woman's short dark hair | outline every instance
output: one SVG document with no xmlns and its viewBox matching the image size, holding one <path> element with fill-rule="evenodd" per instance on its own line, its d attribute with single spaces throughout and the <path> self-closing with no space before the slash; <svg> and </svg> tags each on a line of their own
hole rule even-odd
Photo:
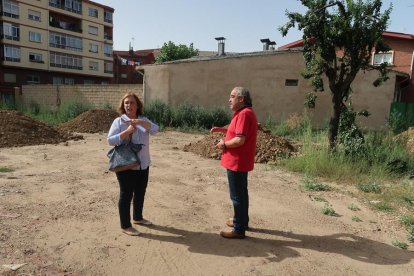
<svg viewBox="0 0 414 276">
<path fill-rule="evenodd" d="M 252 101 L 250 93 L 248 89 L 243 87 L 236 87 L 232 90 L 236 90 L 238 96 L 240 96 L 244 98 L 244 105 L 250 107 L 252 107 Z"/>
<path fill-rule="evenodd" d="M 132 92 L 127 92 L 121 99 L 119 105 L 117 109 L 117 112 L 121 115 L 126 114 L 126 111 L 124 107 L 124 100 L 128 97 L 133 96 L 137 103 L 137 109 L 136 116 L 143 115 L 143 104 L 136 94 Z"/>
</svg>

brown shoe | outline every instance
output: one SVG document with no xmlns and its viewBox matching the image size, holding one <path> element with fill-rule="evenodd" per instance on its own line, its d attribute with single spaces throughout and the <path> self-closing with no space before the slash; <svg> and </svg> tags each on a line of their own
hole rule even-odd
<svg viewBox="0 0 414 276">
<path fill-rule="evenodd" d="M 232 239 L 243 239 L 245 238 L 245 234 L 237 233 L 236 231 L 232 230 L 230 231 L 221 231 L 220 234 L 222 237 Z"/>
<path fill-rule="evenodd" d="M 228 218 L 226 221 L 226 225 L 233 228 L 234 227 L 233 218 Z M 248 231 L 246 230 L 250 230 L 249 229 L 248 225 L 245 230 Z"/>
</svg>

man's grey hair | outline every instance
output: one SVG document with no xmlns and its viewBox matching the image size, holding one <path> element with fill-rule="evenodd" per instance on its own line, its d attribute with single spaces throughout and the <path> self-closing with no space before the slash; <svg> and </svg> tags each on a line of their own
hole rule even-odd
<svg viewBox="0 0 414 276">
<path fill-rule="evenodd" d="M 236 87 L 232 90 L 235 90 L 237 92 L 237 96 L 240 96 L 244 98 L 244 105 L 250 107 L 252 107 L 252 101 L 250 93 L 248 89 L 243 87 Z"/>
</svg>

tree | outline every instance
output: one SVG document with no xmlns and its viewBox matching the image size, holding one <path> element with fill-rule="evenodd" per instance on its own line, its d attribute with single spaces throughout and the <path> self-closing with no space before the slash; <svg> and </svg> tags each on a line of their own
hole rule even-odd
<svg viewBox="0 0 414 276">
<path fill-rule="evenodd" d="M 379 74 L 373 85 L 377 86 L 388 79 L 387 74 L 387 64 L 374 65 L 370 64 L 372 53 L 385 52 L 391 49 L 382 41 L 382 34 L 386 29 L 391 11 L 392 5 L 381 14 L 382 0 L 300 0 L 308 9 L 304 15 L 297 13 L 286 11 L 286 15 L 289 20 L 284 26 L 278 28 L 284 37 L 289 30 L 297 25 L 298 30 L 303 30 L 305 69 L 302 73 L 305 79 L 310 79 L 313 90 L 307 97 L 316 100 L 313 92 L 324 91 L 323 74 L 327 77 L 332 97 L 332 113 L 329 124 L 329 146 L 331 151 L 336 149 L 338 130 L 342 112 L 346 107 L 345 103 L 351 95 L 351 85 L 359 71 L 377 70 Z"/>
<path fill-rule="evenodd" d="M 182 44 L 176 45 L 173 42 L 169 41 L 168 43 L 164 43 L 160 51 L 160 53 L 156 58 L 156 63 L 161 63 L 163 62 L 177 60 L 190 58 L 194 56 L 198 56 L 199 52 L 198 49 L 194 49 L 192 43 L 188 46 Z"/>
</svg>

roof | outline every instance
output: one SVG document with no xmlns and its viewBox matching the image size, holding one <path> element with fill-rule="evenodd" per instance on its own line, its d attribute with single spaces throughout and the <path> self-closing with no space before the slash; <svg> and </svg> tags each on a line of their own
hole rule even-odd
<svg viewBox="0 0 414 276">
<path fill-rule="evenodd" d="M 286 49 L 284 50 L 262 51 L 255 52 L 241 53 L 226 53 L 226 55 L 222 56 L 215 55 L 213 56 L 195 56 L 191 58 L 171 61 L 160 63 L 162 64 L 149 64 L 143 65 L 138 68 L 139 70 L 143 68 L 140 67 L 147 66 L 154 66 L 168 64 L 175 64 L 193 62 L 205 61 L 218 60 L 236 58 L 246 57 L 259 56 L 276 55 L 290 53 L 302 52 L 301 50 L 291 49 Z"/>
<path fill-rule="evenodd" d="M 105 9 L 106 10 L 113 12 L 114 12 L 114 8 L 98 3 L 93 1 L 87 0 L 81 0 L 84 2 L 88 2 L 96 6 L 98 6 Z"/>
<path fill-rule="evenodd" d="M 139 50 L 133 51 L 133 56 L 147 56 L 151 54 L 155 54 L 153 53 L 159 49 L 145 49 L 143 50 Z M 114 50 L 113 53 L 114 55 L 123 56 L 131 56 L 129 51 L 122 51 Z"/>
<path fill-rule="evenodd" d="M 414 35 L 410 34 L 401 33 L 395 32 L 390 32 L 386 31 L 388 32 L 383 32 L 382 36 L 385 38 L 405 39 L 408 40 L 414 40 Z M 303 39 L 302 39 L 295 41 L 281 46 L 277 49 L 281 50 L 290 48 L 294 48 L 303 47 L 304 43 L 303 44 Z"/>
</svg>

